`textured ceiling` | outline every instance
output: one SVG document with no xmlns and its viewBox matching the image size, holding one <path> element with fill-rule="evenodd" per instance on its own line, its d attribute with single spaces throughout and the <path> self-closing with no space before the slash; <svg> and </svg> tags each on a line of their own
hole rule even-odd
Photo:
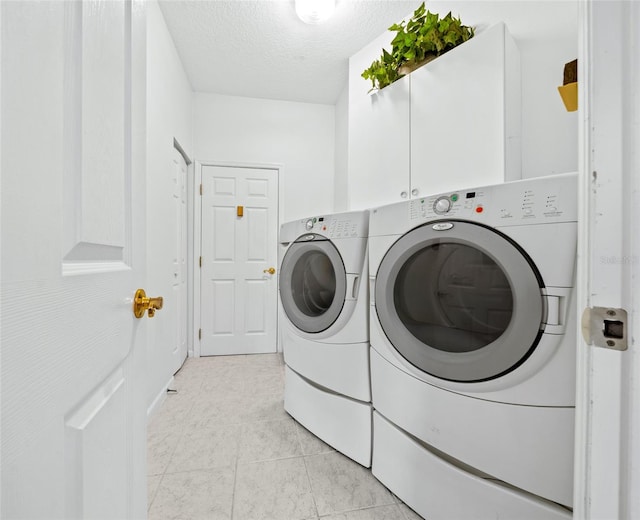
<svg viewBox="0 0 640 520">
<path fill-rule="evenodd" d="M 386 30 L 392 24 L 404 18 L 420 5 L 420 0 L 336 0 L 336 10 L 330 19 L 319 25 L 307 25 L 296 17 L 293 0 L 160 0 L 160 6 L 193 89 L 198 92 L 211 92 L 231 95 L 326 104 L 334 104 L 347 81 L 348 58 Z"/>
</svg>

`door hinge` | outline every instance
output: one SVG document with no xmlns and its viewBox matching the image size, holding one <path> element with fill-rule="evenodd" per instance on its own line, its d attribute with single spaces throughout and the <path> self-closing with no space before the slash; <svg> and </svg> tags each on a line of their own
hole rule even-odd
<svg viewBox="0 0 640 520">
<path fill-rule="evenodd" d="M 628 349 L 627 310 L 616 308 L 594 307 L 592 308 L 586 308 L 583 312 L 581 323 L 582 334 L 584 339 L 587 344 L 609 349 L 613 350 L 624 351 Z"/>
<path fill-rule="evenodd" d="M 203 193 L 203 186 L 201 182 L 199 189 L 200 194 L 202 197 Z"/>
<path fill-rule="evenodd" d="M 202 265 L 202 256 L 200 256 L 199 259 L 199 266 L 201 269 Z"/>
<path fill-rule="evenodd" d="M 202 338 L 202 330 L 200 327 L 198 335 L 200 341 Z"/>
</svg>

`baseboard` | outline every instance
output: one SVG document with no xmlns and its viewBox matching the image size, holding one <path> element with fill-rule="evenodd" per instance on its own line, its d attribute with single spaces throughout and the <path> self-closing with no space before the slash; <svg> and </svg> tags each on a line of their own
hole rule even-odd
<svg viewBox="0 0 640 520">
<path fill-rule="evenodd" d="M 164 385 L 156 396 L 153 400 L 150 405 L 147 409 L 147 422 L 149 422 L 154 415 L 159 411 L 166 398 L 168 389 L 174 387 L 174 376 L 172 375 L 168 382 Z"/>
</svg>

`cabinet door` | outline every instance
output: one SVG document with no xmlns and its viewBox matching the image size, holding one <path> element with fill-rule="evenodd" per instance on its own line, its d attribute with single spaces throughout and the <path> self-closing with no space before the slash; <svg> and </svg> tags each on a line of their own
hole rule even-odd
<svg viewBox="0 0 640 520">
<path fill-rule="evenodd" d="M 414 197 L 497 183 L 520 176 L 519 142 L 520 138 L 520 74 L 518 52 L 503 23 L 499 23 L 483 31 L 467 42 L 411 73 L 411 155 L 411 190 Z"/>
<path fill-rule="evenodd" d="M 401 193 L 408 197 L 409 189 L 409 115 L 410 88 L 409 78 L 405 77 L 375 94 L 367 95 L 371 83 L 361 77 L 361 73 L 375 59 L 380 55 L 382 46 L 388 44 L 389 36 L 388 32 L 372 42 L 349 59 L 349 158 L 348 171 L 349 205 L 350 209 L 364 209 L 402 200 Z"/>
</svg>

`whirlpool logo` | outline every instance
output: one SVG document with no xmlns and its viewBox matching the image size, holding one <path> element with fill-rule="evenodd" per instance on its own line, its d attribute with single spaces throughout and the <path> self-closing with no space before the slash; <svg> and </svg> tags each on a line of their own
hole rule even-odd
<svg viewBox="0 0 640 520">
<path fill-rule="evenodd" d="M 454 225 L 453 223 L 446 222 L 448 223 L 437 223 L 432 226 L 432 228 L 436 231 L 443 231 L 451 229 L 455 226 Z"/>
</svg>

